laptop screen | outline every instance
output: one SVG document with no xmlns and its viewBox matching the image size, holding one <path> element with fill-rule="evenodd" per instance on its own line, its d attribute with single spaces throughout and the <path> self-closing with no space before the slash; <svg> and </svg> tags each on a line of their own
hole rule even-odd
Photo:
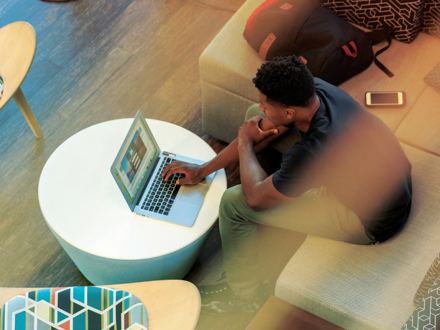
<svg viewBox="0 0 440 330">
<path fill-rule="evenodd" d="M 153 139 L 150 135 L 144 118 L 138 113 L 116 158 L 112 168 L 112 173 L 117 181 L 127 200 L 131 205 L 135 200 L 137 194 L 143 183 L 148 171 L 154 163 L 159 150 Z"/>
</svg>

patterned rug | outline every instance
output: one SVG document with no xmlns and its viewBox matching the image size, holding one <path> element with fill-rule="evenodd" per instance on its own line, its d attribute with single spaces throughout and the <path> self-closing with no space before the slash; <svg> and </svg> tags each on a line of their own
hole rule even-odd
<svg viewBox="0 0 440 330">
<path fill-rule="evenodd" d="M 72 330 L 97 330 L 102 329 L 115 330 L 119 329 L 142 330 L 148 329 L 148 316 L 145 308 L 139 299 L 128 292 L 100 287 L 70 287 L 64 288 L 41 289 L 17 296 L 8 301 L 0 310 L 0 330 L 23 330 L 28 329 L 49 330 L 53 329 Z"/>
</svg>

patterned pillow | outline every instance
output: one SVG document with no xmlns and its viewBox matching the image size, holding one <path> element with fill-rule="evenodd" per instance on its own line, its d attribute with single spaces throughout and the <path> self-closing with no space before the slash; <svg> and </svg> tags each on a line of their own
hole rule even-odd
<svg viewBox="0 0 440 330">
<path fill-rule="evenodd" d="M 393 27 L 395 32 L 394 36 L 397 40 L 409 43 L 413 41 L 417 36 L 422 26 L 423 20 L 423 12 L 425 0 L 366 0 L 362 1 L 356 0 L 320 0 L 327 6 L 334 10 L 338 15 L 352 23 L 374 30 L 380 29 L 387 25 Z M 433 2 L 438 0 L 432 0 Z"/>
<path fill-rule="evenodd" d="M 440 277 L 440 253 L 435 259 L 429 269 L 419 287 L 415 295 L 414 300 L 414 304 L 417 306 L 421 301 L 423 297 L 427 294 L 429 290 L 437 279 Z"/>
<path fill-rule="evenodd" d="M 440 329 L 440 312 L 439 314 L 440 306 L 440 276 L 434 282 L 432 286 L 428 291 L 426 295 L 421 299 L 419 304 L 401 330 L 422 329 Z"/>
<path fill-rule="evenodd" d="M 430 34 L 440 37 L 440 4 L 438 0 L 425 0 L 425 6 L 423 14 L 423 31 Z"/>
<path fill-rule="evenodd" d="M 89 329 L 107 329 L 111 330 L 120 329 L 148 329 L 148 316 L 145 308 L 138 298 L 125 291 L 98 287 L 70 287 L 64 288 L 41 289 L 17 296 L 5 303 L 0 311 L 0 330 L 51 329 L 68 329 L 72 330 Z"/>
</svg>

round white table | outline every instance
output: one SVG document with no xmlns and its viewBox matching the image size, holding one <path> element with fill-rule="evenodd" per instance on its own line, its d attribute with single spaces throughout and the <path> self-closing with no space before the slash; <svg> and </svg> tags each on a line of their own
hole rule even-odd
<svg viewBox="0 0 440 330">
<path fill-rule="evenodd" d="M 71 137 L 58 147 L 45 164 L 39 182 L 39 201 L 42 212 L 47 224 L 59 242 L 86 278 L 95 285 L 126 283 L 164 279 L 181 279 L 188 273 L 198 255 L 218 216 L 218 210 L 221 197 L 227 186 L 226 176 L 224 170 L 218 171 L 210 187 L 194 225 L 190 228 L 145 217 L 132 213 L 110 172 L 111 165 L 128 131 L 133 119 L 119 119 L 98 124 L 81 131 Z M 186 129 L 163 121 L 147 120 L 161 149 L 167 151 L 206 161 L 214 157 L 215 153 L 207 143 Z"/>
</svg>

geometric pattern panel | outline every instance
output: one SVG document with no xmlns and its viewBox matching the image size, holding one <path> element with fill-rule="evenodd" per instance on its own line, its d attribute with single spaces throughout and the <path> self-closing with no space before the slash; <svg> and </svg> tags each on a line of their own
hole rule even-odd
<svg viewBox="0 0 440 330">
<path fill-rule="evenodd" d="M 148 329 L 148 318 L 146 309 L 140 300 L 129 292 L 107 288 L 90 286 L 85 287 L 50 288 L 29 292 L 15 297 L 5 303 L 0 311 L 0 330 L 50 330 L 54 329 L 65 330 L 97 330 L 101 329 L 112 330 L 126 329 L 131 330 L 143 330 Z"/>
<path fill-rule="evenodd" d="M 421 301 L 408 320 L 402 328 L 404 330 L 422 329 L 431 330 L 440 329 L 440 276 L 432 286 L 429 290 L 427 294 Z"/>
<path fill-rule="evenodd" d="M 423 31 L 430 34 L 440 37 L 440 1 L 436 0 L 425 0 L 425 8 L 423 14 Z"/>
<path fill-rule="evenodd" d="M 414 297 L 414 305 L 418 305 L 431 288 L 437 279 L 440 278 L 440 253 L 434 260 L 427 272 L 418 289 Z M 440 63 L 437 67 L 437 76 L 439 87 L 440 87 Z M 440 88 L 439 92 L 440 94 Z"/>
<path fill-rule="evenodd" d="M 423 24 L 423 16 L 424 0 L 322 0 L 325 6 L 330 8 L 339 16 L 350 22 L 367 28 L 371 30 L 376 30 L 381 28 L 386 25 L 393 27 L 395 33 L 394 38 L 407 43 L 412 42 L 417 36 Z"/>
</svg>

